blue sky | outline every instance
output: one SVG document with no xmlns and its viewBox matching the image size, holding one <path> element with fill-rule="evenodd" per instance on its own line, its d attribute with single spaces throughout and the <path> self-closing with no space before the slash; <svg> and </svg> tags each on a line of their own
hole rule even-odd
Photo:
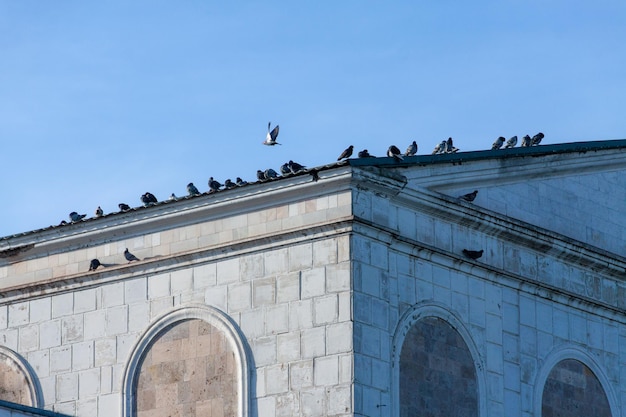
<svg viewBox="0 0 626 417">
<path fill-rule="evenodd" d="M 381 156 L 392 143 L 403 149 L 414 139 L 420 147 L 418 154 L 430 153 L 437 142 L 452 136 L 460 150 L 486 150 L 497 137 L 545 132 L 544 144 L 626 138 L 626 67 L 626 1 L 511 0 L 467 2 L 451 1 L 232 2 L 151 0 L 92 2 L 66 1 L 0 0 L 0 193 L 0 237 L 58 224 L 73 210 L 91 216 L 99 204 L 106 213 L 116 211 L 118 202 L 141 206 L 139 197 L 148 190 L 163 201 L 173 192 L 182 196 L 189 181 L 206 191 L 208 177 L 254 180 L 256 169 L 277 168 L 290 159 L 311 167 L 331 163 L 349 144 Z M 263 147 L 267 121 L 280 124 L 279 146 Z"/>
</svg>

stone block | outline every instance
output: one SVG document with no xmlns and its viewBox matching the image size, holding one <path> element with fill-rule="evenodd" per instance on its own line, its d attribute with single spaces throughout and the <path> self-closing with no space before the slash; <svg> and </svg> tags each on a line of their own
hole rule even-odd
<svg viewBox="0 0 626 417">
<path fill-rule="evenodd" d="M 241 321 L 240 325 L 241 329 L 248 339 L 256 338 L 265 335 L 265 316 L 261 310 L 252 310 L 250 311 L 245 311 L 241 313 Z"/>
<path fill-rule="evenodd" d="M 106 335 L 106 310 L 95 310 L 97 311 L 88 312 L 83 315 L 84 319 L 84 340 L 92 340 L 100 338 Z"/>
<path fill-rule="evenodd" d="M 339 356 L 339 384 L 347 384 L 353 382 L 353 359 L 352 354 L 344 354 Z"/>
<path fill-rule="evenodd" d="M 149 323 L 150 319 L 150 304 L 147 302 L 140 303 L 128 305 L 128 332 L 137 332 L 145 330 Z"/>
<path fill-rule="evenodd" d="M 106 338 L 104 339 L 99 339 L 95 341 L 95 352 L 94 365 L 97 367 L 116 364 L 116 350 L 117 352 L 116 339 L 114 338 Z"/>
<path fill-rule="evenodd" d="M 2 305 L 4 306 L 0 306 L 0 329 L 4 329 L 7 327 L 8 323 L 8 306 L 6 305 Z"/>
<path fill-rule="evenodd" d="M 124 305 L 120 306 L 112 307 L 106 309 L 106 322 L 105 327 L 107 336 L 122 334 L 127 332 L 128 326 L 128 306 Z"/>
<path fill-rule="evenodd" d="M 28 362 L 35 372 L 39 378 L 43 378 L 50 375 L 50 351 L 47 349 L 44 350 L 36 351 L 28 353 L 27 358 Z"/>
<path fill-rule="evenodd" d="M 87 342 L 75 343 L 71 345 L 72 349 L 72 371 L 88 369 L 93 367 L 94 349 L 94 344 L 92 340 Z"/>
<path fill-rule="evenodd" d="M 30 301 L 30 307 L 29 305 L 30 313 L 30 323 L 38 323 L 51 319 L 51 299 L 48 297 L 45 298 L 37 299 Z"/>
<path fill-rule="evenodd" d="M 8 309 L 8 327 L 15 327 L 29 323 L 29 302 L 18 302 L 20 303 L 9 304 Z"/>
<path fill-rule="evenodd" d="M 124 288 L 124 282 L 119 282 L 117 283 L 109 284 L 101 287 L 102 293 L 102 306 L 106 308 L 107 307 L 122 305 L 124 304 L 124 297 L 125 293 Z"/>
<path fill-rule="evenodd" d="M 281 364 L 277 365 L 271 366 L 266 367 L 265 371 L 266 385 L 266 392 L 268 395 L 282 393 L 287 392 L 289 388 L 289 367 L 285 364 Z"/>
<path fill-rule="evenodd" d="M 318 326 L 322 325 L 336 322 L 338 314 L 338 301 L 336 295 L 329 295 L 331 296 L 318 297 L 313 300 L 314 316 L 314 326 Z"/>
<path fill-rule="evenodd" d="M 301 333 L 301 346 L 302 358 L 307 359 L 322 356 L 326 354 L 326 342 L 325 327 L 315 327 L 317 328 L 303 329 Z"/>
<path fill-rule="evenodd" d="M 166 273 L 148 277 L 148 295 L 149 299 L 153 299 L 162 297 L 166 297 L 171 295 L 170 290 L 170 274 Z"/>
<path fill-rule="evenodd" d="M 71 370 L 71 345 L 50 348 L 50 369 L 51 373 L 55 373 L 66 372 Z"/>
<path fill-rule="evenodd" d="M 330 386 L 338 384 L 339 376 L 339 365 L 338 358 L 335 354 L 331 356 L 327 356 L 314 358 L 314 385 L 319 386 Z"/>
<path fill-rule="evenodd" d="M 82 341 L 84 336 L 83 317 L 82 315 L 72 315 L 74 316 L 64 317 L 61 320 L 61 327 L 62 343 L 65 344 Z"/>
<path fill-rule="evenodd" d="M 348 352 L 352 351 L 352 322 L 348 321 L 340 323 L 328 325 L 326 328 L 326 348 L 327 354 L 334 354 Z"/>
<path fill-rule="evenodd" d="M 143 301 L 147 300 L 147 282 L 146 278 L 135 278 L 124 282 L 124 303 L 129 304 Z"/>
<path fill-rule="evenodd" d="M 255 360 L 257 366 L 266 366 L 274 364 L 276 362 L 277 350 L 277 340 L 275 336 L 268 336 L 255 339 L 252 344 L 252 347 Z"/>
<path fill-rule="evenodd" d="M 205 292 L 205 304 L 209 305 L 219 309 L 223 311 L 227 311 L 227 287 L 223 286 L 218 287 L 213 287 L 208 288 Z"/>
<path fill-rule="evenodd" d="M 309 270 L 301 272 L 301 298 L 304 299 L 319 296 L 325 294 L 325 268 L 316 268 Z"/>
<path fill-rule="evenodd" d="M 289 265 L 289 272 L 299 271 L 305 269 L 309 269 L 312 267 L 313 251 L 313 246 L 310 242 L 305 244 L 301 244 L 289 247 L 288 249 Z"/>
<path fill-rule="evenodd" d="M 78 375 L 74 373 L 66 373 L 57 375 L 56 384 L 57 393 L 56 394 L 56 401 L 65 401 L 76 400 L 78 397 Z"/>
<path fill-rule="evenodd" d="M 79 381 L 79 395 L 81 398 L 80 400 L 76 401 L 76 416 L 97 416 L 98 410 L 98 400 L 95 396 L 94 398 L 83 399 L 80 390 L 80 379 Z"/>
<path fill-rule="evenodd" d="M 40 339 L 39 341 L 39 345 L 41 349 L 46 349 L 52 347 L 59 346 L 61 343 L 61 320 L 54 320 L 46 322 L 40 324 L 39 335 Z"/>
<path fill-rule="evenodd" d="M 314 242 L 312 248 L 313 263 L 313 267 L 319 267 L 323 266 L 337 263 L 338 255 L 337 238 L 330 238 Z"/>
<path fill-rule="evenodd" d="M 18 329 L 19 334 L 19 348 L 21 352 L 28 352 L 36 350 L 39 348 L 39 325 L 35 324 L 27 326 L 21 327 Z"/>
<path fill-rule="evenodd" d="M 298 300 L 300 296 L 300 274 L 297 272 L 286 275 L 283 275 L 276 277 L 276 302 L 281 303 Z"/>
<path fill-rule="evenodd" d="M 326 403 L 325 388 L 309 388 L 301 391 L 301 413 L 302 417 L 313 417 L 327 415 L 325 410 L 326 408 Z"/>
<path fill-rule="evenodd" d="M 263 277 L 265 268 L 264 263 L 264 257 L 263 253 L 255 253 L 242 256 L 239 259 L 240 264 L 239 268 L 240 278 L 245 281 L 250 280 L 254 278 L 258 278 Z"/>
<path fill-rule="evenodd" d="M 119 393 L 111 393 L 113 394 L 100 395 L 98 403 L 98 417 L 120 417 L 120 410 L 121 398 Z"/>
<path fill-rule="evenodd" d="M 233 258 L 218 262 L 216 266 L 217 278 L 217 284 L 219 285 L 237 282 L 240 280 L 240 262 L 238 258 Z"/>
<path fill-rule="evenodd" d="M 194 289 L 201 289 L 216 285 L 217 279 L 217 268 L 215 263 L 211 263 L 193 267 L 193 273 Z"/>
<path fill-rule="evenodd" d="M 276 416 L 276 401 L 274 396 L 269 397 L 262 397 L 257 399 L 258 406 L 258 410 L 259 416 Z"/>
<path fill-rule="evenodd" d="M 13 350 L 18 351 L 18 331 L 15 329 L 5 329 L 0 332 L 0 345 Z"/>
<path fill-rule="evenodd" d="M 289 325 L 288 304 L 280 304 L 282 305 L 271 306 L 266 309 L 266 320 L 265 330 L 266 334 L 275 334 L 284 333 L 289 330 Z"/>
<path fill-rule="evenodd" d="M 78 291 L 74 293 L 74 314 L 82 313 L 95 310 L 97 305 L 96 300 L 97 289 L 88 289 L 86 290 Z"/>
<path fill-rule="evenodd" d="M 339 264 L 326 265 L 326 292 L 333 292 L 350 291 L 351 283 L 351 265 L 347 262 L 343 262 Z"/>
<path fill-rule="evenodd" d="M 296 301 L 289 303 L 289 330 L 298 330 L 311 328 L 313 325 L 313 311 L 312 302 L 311 298 L 306 300 Z"/>
<path fill-rule="evenodd" d="M 253 307 L 255 308 L 266 305 L 275 303 L 276 293 L 276 282 L 274 278 L 268 278 L 266 279 L 257 279 L 252 281 L 252 285 Z"/>
<path fill-rule="evenodd" d="M 296 331 L 277 335 L 277 361 L 280 363 L 286 363 L 298 360 L 301 358 L 301 347 L 300 332 Z"/>
<path fill-rule="evenodd" d="M 228 311 L 231 312 L 241 311 L 249 309 L 251 306 L 251 282 L 242 282 L 244 283 L 231 284 L 228 288 Z"/>
<path fill-rule="evenodd" d="M 288 269 L 289 261 L 289 254 L 287 249 L 274 249 L 264 253 L 264 260 L 265 276 L 276 275 L 281 275 L 286 274 L 290 271 Z"/>
</svg>

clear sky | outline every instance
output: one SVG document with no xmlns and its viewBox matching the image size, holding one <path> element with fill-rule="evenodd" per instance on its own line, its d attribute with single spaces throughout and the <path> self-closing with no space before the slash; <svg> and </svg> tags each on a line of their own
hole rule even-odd
<svg viewBox="0 0 626 417">
<path fill-rule="evenodd" d="M 106 213 L 118 211 L 118 203 L 141 206 L 139 197 L 148 190 L 163 201 L 173 192 L 184 196 L 186 183 L 192 182 L 205 192 L 210 175 L 221 181 L 238 176 L 254 182 L 257 169 L 275 168 L 290 159 L 310 167 L 330 163 L 350 144 L 382 156 L 391 143 L 403 150 L 414 139 L 420 147 L 418 154 L 430 153 L 437 143 L 451 136 L 462 151 L 488 149 L 498 136 L 546 134 L 542 144 L 626 138 L 626 2 L 619 0 L 386 1 L 222 2 L 203 0 L 64 1 L 0 0 L 0 237 L 58 224 L 72 211 L 92 215 L 99 204 Z M 280 125 L 279 146 L 263 147 L 268 121 Z"/>
</svg>

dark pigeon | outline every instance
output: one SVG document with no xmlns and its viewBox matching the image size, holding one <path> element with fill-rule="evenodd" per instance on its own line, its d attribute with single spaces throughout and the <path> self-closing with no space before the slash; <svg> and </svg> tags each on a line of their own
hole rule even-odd
<svg viewBox="0 0 626 417">
<path fill-rule="evenodd" d="M 126 248 L 124 252 L 124 256 L 127 261 L 129 261 L 129 263 L 133 261 L 139 261 L 140 259 L 136 257 L 136 256 L 129 252 L 128 248 Z"/>
<path fill-rule="evenodd" d="M 298 163 L 291 160 L 288 163 L 289 169 L 290 167 L 291 172 L 295 174 L 307 168 L 304 166 Z"/>
<path fill-rule="evenodd" d="M 463 254 L 469 258 L 476 260 L 483 256 L 483 250 L 475 251 L 473 250 L 463 249 Z"/>
<path fill-rule="evenodd" d="M 104 215 L 103 211 L 99 205 L 95 211 L 95 216 L 98 217 L 102 217 Z"/>
<path fill-rule="evenodd" d="M 280 170 L 281 174 L 285 175 L 290 174 L 291 174 L 291 169 L 289 168 L 289 164 L 288 162 L 281 165 Z"/>
<path fill-rule="evenodd" d="M 89 271 L 95 270 L 100 266 L 102 265 L 98 259 L 92 259 L 90 263 Z"/>
<path fill-rule="evenodd" d="M 257 170 L 257 179 L 261 181 L 263 181 L 267 180 L 267 179 L 264 172 L 260 170 Z"/>
<path fill-rule="evenodd" d="M 81 221 L 85 216 L 86 218 L 86 214 L 78 214 L 76 211 L 69 213 L 69 217 L 71 221 L 72 222 L 76 222 Z"/>
<path fill-rule="evenodd" d="M 522 139 L 521 147 L 527 147 L 531 146 L 531 139 L 529 135 L 525 135 Z"/>
<path fill-rule="evenodd" d="M 432 153 L 433 155 L 436 154 L 440 154 L 444 152 L 446 148 L 446 144 L 447 142 L 445 140 L 436 145 Z"/>
<path fill-rule="evenodd" d="M 121 212 L 122 211 L 127 211 L 131 209 L 131 207 L 127 204 L 123 203 L 119 203 L 118 206 Z"/>
<path fill-rule="evenodd" d="M 311 176 L 312 176 L 312 180 L 315 182 L 317 182 L 319 180 L 318 171 L 317 169 L 311 169 L 308 171 Z"/>
<path fill-rule="evenodd" d="M 478 191 L 479 190 L 474 190 L 473 192 L 463 195 L 460 198 L 466 201 L 470 202 L 474 201 L 477 195 Z"/>
<path fill-rule="evenodd" d="M 353 152 L 353 145 L 351 145 L 343 151 L 337 159 L 337 161 L 339 161 L 343 159 L 349 159 Z"/>
<path fill-rule="evenodd" d="M 506 142 L 505 148 L 512 148 L 516 146 L 518 139 L 517 135 L 513 136 Z"/>
<path fill-rule="evenodd" d="M 544 137 L 544 134 L 540 132 L 538 134 L 534 135 L 531 139 L 531 146 L 535 146 L 539 144 Z"/>
<path fill-rule="evenodd" d="M 459 151 L 459 149 L 453 146 L 453 140 L 450 136 L 446 142 L 445 149 L 446 154 L 447 153 L 455 153 Z"/>
<path fill-rule="evenodd" d="M 210 177 L 208 181 L 208 187 L 209 185 L 210 192 L 218 192 L 223 185 L 218 181 L 213 179 L 215 178 L 211 177 Z"/>
<path fill-rule="evenodd" d="M 224 187 L 227 189 L 231 189 L 237 187 L 237 183 L 236 185 L 231 179 L 227 179 L 224 184 Z"/>
<path fill-rule="evenodd" d="M 387 151 L 387 155 L 388 157 L 392 157 L 397 161 L 403 160 L 400 149 L 396 146 L 395 145 L 391 145 L 388 149 Z"/>
<path fill-rule="evenodd" d="M 189 195 L 191 196 L 195 195 L 199 195 L 200 193 L 196 186 L 192 183 L 190 182 L 187 186 L 187 190 Z"/>
<path fill-rule="evenodd" d="M 268 168 L 264 173 L 266 179 L 271 179 L 278 178 L 278 175 L 276 171 L 271 168 Z"/>
<path fill-rule="evenodd" d="M 407 147 L 405 154 L 405 156 L 413 156 L 417 153 L 418 149 L 418 146 L 415 140 Z"/>
<path fill-rule="evenodd" d="M 156 204 L 158 201 L 154 195 L 148 192 L 147 192 L 141 196 L 140 199 L 144 205 L 146 207 L 150 205 Z"/>
<path fill-rule="evenodd" d="M 367 151 L 369 150 L 365 149 L 363 150 L 358 152 L 358 157 L 361 158 L 367 158 L 374 157 Z"/>
<path fill-rule="evenodd" d="M 494 150 L 500 149 L 504 144 L 505 142 L 505 138 L 501 136 L 494 141 L 494 142 L 491 149 Z"/>
<path fill-rule="evenodd" d="M 236 183 L 238 186 L 242 186 L 248 184 L 246 183 L 248 182 L 243 180 L 239 177 L 236 178 Z"/>
</svg>

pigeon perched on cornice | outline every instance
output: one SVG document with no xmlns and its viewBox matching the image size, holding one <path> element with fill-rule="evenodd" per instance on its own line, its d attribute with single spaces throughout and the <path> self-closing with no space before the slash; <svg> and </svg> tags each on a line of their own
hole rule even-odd
<svg viewBox="0 0 626 417">
<path fill-rule="evenodd" d="M 136 256 L 129 252 L 128 248 L 126 248 L 124 252 L 124 256 L 127 261 L 129 261 L 129 263 L 133 261 L 139 261 L 140 259 L 136 257 Z"/>
<path fill-rule="evenodd" d="M 148 192 L 147 192 L 141 196 L 140 199 L 144 205 L 146 207 L 150 205 L 156 204 L 158 201 L 154 195 Z"/>
<path fill-rule="evenodd" d="M 265 141 L 262 143 L 265 145 L 271 146 L 276 145 L 282 145 L 276 141 L 279 131 L 279 125 L 276 125 L 270 132 L 271 122 L 268 122 L 268 130 Z"/>
<path fill-rule="evenodd" d="M 210 177 L 208 181 L 208 185 L 210 190 L 210 192 L 215 192 L 219 191 L 222 186 L 223 186 L 220 182 L 216 180 L 212 177 Z"/>
<path fill-rule="evenodd" d="M 535 146 L 539 144 L 544 137 L 544 134 L 540 132 L 538 134 L 534 135 L 531 139 L 531 146 Z"/>
<path fill-rule="evenodd" d="M 102 265 L 99 260 L 94 258 L 90 262 L 89 271 L 95 270 L 100 266 Z"/>
<path fill-rule="evenodd" d="M 291 160 L 288 163 L 288 165 L 292 173 L 297 173 L 303 170 L 307 167 Z"/>
<path fill-rule="evenodd" d="M 496 150 L 501 148 L 505 142 L 505 138 L 501 136 L 497 138 L 492 145 L 492 150 Z"/>
<path fill-rule="evenodd" d="M 446 154 L 447 153 L 455 153 L 459 151 L 459 149 L 453 146 L 453 140 L 450 136 L 446 142 L 445 149 Z"/>
<path fill-rule="evenodd" d="M 225 189 L 231 189 L 237 187 L 237 183 L 236 185 L 231 179 L 227 179 L 224 184 Z"/>
<path fill-rule="evenodd" d="M 247 184 L 247 181 L 242 180 L 242 178 L 238 177 L 236 179 L 236 183 L 238 186 L 242 186 Z"/>
<path fill-rule="evenodd" d="M 392 158 L 393 156 L 394 160 L 399 161 L 403 160 L 400 149 L 396 146 L 392 145 L 388 148 L 387 152 L 387 156 Z"/>
<path fill-rule="evenodd" d="M 176 197 L 175 193 L 171 193 L 170 197 L 169 198 L 170 201 L 173 201 L 177 199 L 177 195 Z"/>
<path fill-rule="evenodd" d="M 278 175 L 276 171 L 271 168 L 268 168 L 264 173 L 266 179 L 271 179 L 278 178 Z"/>
<path fill-rule="evenodd" d="M 358 157 L 361 158 L 367 158 L 374 157 L 367 151 L 369 150 L 365 149 L 363 150 L 358 152 Z"/>
<path fill-rule="evenodd" d="M 416 154 L 418 150 L 418 146 L 415 140 L 407 147 L 405 154 L 405 156 L 412 156 Z"/>
<path fill-rule="evenodd" d="M 102 209 L 99 205 L 95 211 L 95 216 L 98 217 L 102 217 L 104 214 Z"/>
<path fill-rule="evenodd" d="M 312 178 L 312 181 L 317 182 L 319 179 L 318 170 L 316 169 L 311 169 L 308 171 Z"/>
<path fill-rule="evenodd" d="M 435 154 L 439 154 L 444 152 L 446 148 L 446 144 L 447 142 L 445 140 L 436 145 L 432 153 L 433 155 Z"/>
<path fill-rule="evenodd" d="M 124 203 L 119 203 L 118 206 L 121 212 L 122 211 L 127 211 L 131 209 L 131 208 L 128 204 Z"/>
<path fill-rule="evenodd" d="M 74 211 L 70 213 L 69 212 L 69 217 L 72 222 L 76 222 L 81 221 L 85 216 L 86 218 L 86 214 L 78 214 L 78 213 Z"/>
<path fill-rule="evenodd" d="M 257 179 L 261 181 L 263 181 L 267 180 L 267 179 L 264 172 L 260 170 L 257 170 Z"/>
<path fill-rule="evenodd" d="M 512 148 L 516 146 L 518 139 L 517 135 L 513 136 L 506 142 L 505 148 Z"/>
<path fill-rule="evenodd" d="M 290 174 L 292 173 L 290 167 L 289 169 L 289 164 L 288 162 L 281 165 L 280 170 L 281 174 L 285 175 Z"/>
<path fill-rule="evenodd" d="M 337 159 L 337 161 L 339 161 L 343 159 L 349 159 L 353 152 L 353 145 L 351 145 L 343 151 Z"/>
<path fill-rule="evenodd" d="M 200 193 L 196 186 L 191 182 L 187 185 L 187 191 L 190 196 L 199 195 Z"/>
<path fill-rule="evenodd" d="M 477 195 L 478 191 L 479 190 L 474 190 L 473 192 L 466 194 L 462 195 L 460 198 L 466 201 L 470 202 L 474 201 Z"/>
<path fill-rule="evenodd" d="M 482 257 L 484 251 L 482 249 L 478 251 L 473 250 L 463 249 L 463 254 L 469 258 L 476 260 Z"/>
<path fill-rule="evenodd" d="M 522 139 L 521 147 L 527 147 L 531 146 L 531 139 L 529 135 L 525 135 Z"/>
</svg>

